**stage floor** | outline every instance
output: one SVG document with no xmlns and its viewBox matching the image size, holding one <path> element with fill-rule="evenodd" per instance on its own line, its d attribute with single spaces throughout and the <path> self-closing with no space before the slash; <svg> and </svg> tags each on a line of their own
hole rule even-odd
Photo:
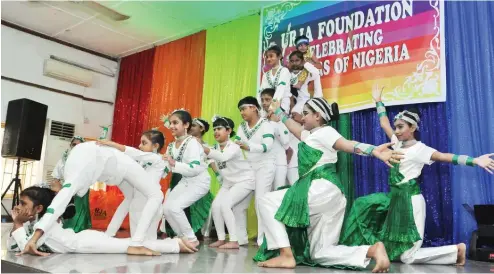
<svg viewBox="0 0 494 274">
<path fill-rule="evenodd" d="M 208 248 L 206 244 L 201 244 L 200 251 L 194 254 L 182 254 L 164 255 L 157 257 L 128 256 L 124 254 L 53 254 L 47 257 L 38 257 L 29 255 L 17 256 L 12 252 L 6 252 L 5 241 L 9 231 L 8 224 L 2 224 L 2 272 L 32 273 L 37 272 L 70 273 L 172 273 L 180 272 L 223 273 L 313 273 L 344 272 L 337 269 L 298 267 L 293 270 L 259 268 L 252 260 L 257 248 L 253 246 L 243 247 L 239 250 L 222 250 Z M 426 265 L 407 265 L 399 263 L 393 263 L 389 272 L 400 273 L 490 273 L 494 273 L 494 263 L 468 261 L 465 267 Z M 372 263 L 364 272 L 371 272 Z M 359 273 L 354 271 L 347 271 L 351 273 Z"/>
</svg>

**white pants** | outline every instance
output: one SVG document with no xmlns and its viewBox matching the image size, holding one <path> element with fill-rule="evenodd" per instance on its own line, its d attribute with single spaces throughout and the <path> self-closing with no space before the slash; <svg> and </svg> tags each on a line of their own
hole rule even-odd
<svg viewBox="0 0 494 274">
<path fill-rule="evenodd" d="M 200 175 L 193 178 L 183 178 L 172 191 L 169 190 L 165 202 L 164 201 L 163 215 L 166 220 L 174 231 L 179 236 L 186 236 L 191 241 L 196 241 L 197 239 L 184 211 L 185 208 L 189 207 L 208 193 L 210 186 L 210 177 Z"/>
<path fill-rule="evenodd" d="M 232 209 L 236 205 L 247 197 L 253 190 L 249 188 L 250 182 L 244 183 L 240 182 L 235 184 L 232 186 L 222 186 L 216 196 L 212 204 L 212 214 L 219 240 L 226 240 L 225 223 L 229 233 L 229 241 L 238 241 L 236 223 L 236 219 Z"/>
<path fill-rule="evenodd" d="M 423 240 L 420 240 L 415 242 L 413 247 L 403 253 L 400 257 L 401 261 L 406 264 L 455 264 L 457 260 L 457 256 L 458 250 L 456 245 L 452 245 L 437 247 L 421 248 Z M 420 194 L 412 196 L 413 213 L 415 222 L 419 236 L 423 239 L 425 226 L 426 214 L 426 204 L 423 196 Z"/>
<path fill-rule="evenodd" d="M 146 197 L 124 180 L 119 186 L 119 188 L 124 195 L 124 199 L 117 209 L 111 221 L 106 230 L 106 234 L 110 236 L 115 236 L 117 232 L 120 228 L 127 214 L 129 214 L 130 232 L 131 236 L 135 235 L 137 227 L 143 213 L 143 207 L 146 202 Z M 145 240 L 157 240 L 157 231 L 162 211 L 161 204 L 158 212 L 155 216 L 146 232 Z"/>
<path fill-rule="evenodd" d="M 276 171 L 276 167 L 274 162 L 266 161 L 267 162 L 255 163 L 251 163 L 255 173 L 255 177 L 256 182 L 255 189 L 255 203 L 257 217 L 260 215 L 259 204 L 260 199 L 267 193 L 271 192 Z M 264 234 L 261 218 L 258 217 L 258 232 L 257 242 L 259 246 L 261 245 L 263 240 Z"/>
<path fill-rule="evenodd" d="M 308 195 L 308 200 L 310 219 L 310 224 L 308 231 L 311 258 L 318 264 L 329 266 L 332 265 L 342 265 L 365 268 L 371 260 L 366 257 L 370 246 L 359 246 L 353 247 L 338 245 L 339 237 L 345 214 L 346 199 L 343 193 L 334 184 L 324 179 L 320 179 L 312 181 Z M 264 226 L 268 250 L 290 247 L 290 244 L 286 230 L 285 225 L 274 218 L 277 211 L 281 204 L 287 189 L 266 194 L 260 201 L 260 217 Z"/>
<path fill-rule="evenodd" d="M 121 239 L 111 237 L 102 232 L 93 230 L 85 230 L 78 233 L 53 233 L 45 240 L 45 244 L 56 252 L 61 253 L 126 253 L 131 243 L 131 238 Z M 179 253 L 179 245 L 177 239 L 167 239 L 163 240 L 147 240 L 143 242 L 143 246 L 162 253 Z"/>
<path fill-rule="evenodd" d="M 273 190 L 277 190 L 278 188 L 286 185 L 287 175 L 287 165 L 276 165 L 275 176 L 273 184 Z"/>
<path fill-rule="evenodd" d="M 105 163 L 100 159 L 100 150 L 111 150 L 108 148 L 100 148 L 96 145 L 92 146 L 87 145 L 73 150 L 66 163 L 64 173 L 66 184 L 55 197 L 49 207 L 57 214 L 45 214 L 37 225 L 45 231 L 49 230 L 59 217 L 64 211 L 70 200 L 76 194 L 81 197 L 85 195 L 89 189 L 88 186 L 92 185 L 101 175 L 118 177 L 122 175 L 117 174 L 113 175 L 124 167 L 125 173 L 122 181 L 118 183 L 122 184 L 124 180 L 132 187 L 143 194 L 147 200 L 143 209 L 143 213 L 136 228 L 136 233 L 132 236 L 130 246 L 142 246 L 146 237 L 146 233 L 152 221 L 158 213 L 163 198 L 163 194 L 158 184 L 149 184 L 148 175 L 142 167 L 129 157 L 122 153 L 117 151 Z"/>
<path fill-rule="evenodd" d="M 287 178 L 289 185 L 293 185 L 299 178 L 298 167 L 289 167 L 287 171 Z"/>
<path fill-rule="evenodd" d="M 232 210 L 235 216 L 236 227 L 236 231 L 239 245 L 244 245 L 248 244 L 247 219 L 247 211 L 251 202 L 253 194 L 253 192 L 251 192 L 248 196 L 241 201 L 235 206 L 234 206 Z"/>
</svg>

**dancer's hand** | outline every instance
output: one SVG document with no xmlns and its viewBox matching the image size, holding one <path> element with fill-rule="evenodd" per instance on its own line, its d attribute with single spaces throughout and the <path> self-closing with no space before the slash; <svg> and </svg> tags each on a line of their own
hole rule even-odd
<svg viewBox="0 0 494 274">
<path fill-rule="evenodd" d="M 396 151 L 390 149 L 388 148 L 395 144 L 393 143 L 385 143 L 375 148 L 372 153 L 374 157 L 378 158 L 391 168 L 392 166 L 393 168 L 392 163 L 400 163 L 400 159 L 404 159 L 404 154 L 405 153 Z"/>
<path fill-rule="evenodd" d="M 238 140 L 234 142 L 236 143 L 236 144 L 240 146 L 241 149 L 248 151 L 250 151 L 250 146 L 249 148 L 248 144 L 244 143 L 241 141 Z"/>
<path fill-rule="evenodd" d="M 384 87 L 385 86 L 378 86 L 380 85 L 376 83 L 373 87 L 372 92 L 372 96 L 375 102 L 380 102 L 382 99 L 382 94 Z"/>
<path fill-rule="evenodd" d="M 278 109 L 281 105 L 281 104 L 280 100 L 274 99 L 273 98 L 270 108 L 270 110 L 274 111 L 273 112 Z"/>
<path fill-rule="evenodd" d="M 112 146 L 110 147 L 114 146 L 115 143 L 109 140 L 97 140 L 96 143 L 97 145 L 104 146 Z"/>
<path fill-rule="evenodd" d="M 162 158 L 163 160 L 168 162 L 170 166 L 171 167 L 175 167 L 175 165 L 176 161 L 171 156 L 167 154 L 163 154 L 165 155 L 162 155 Z"/>
<path fill-rule="evenodd" d="M 12 211 L 12 217 L 14 225 L 19 225 L 21 226 L 26 222 L 33 219 L 33 217 L 27 209 L 23 209 L 19 207 L 21 206 L 15 206 L 13 210 Z"/>
<path fill-rule="evenodd" d="M 35 241 L 32 239 L 28 241 L 28 242 L 25 246 L 24 250 L 21 252 L 16 254 L 16 256 L 20 256 L 24 254 L 28 254 L 40 256 L 47 256 L 51 254 L 43 252 L 42 252 L 37 249 L 36 241 Z"/>
<path fill-rule="evenodd" d="M 56 179 L 54 180 L 50 183 L 50 189 L 55 192 L 57 193 L 58 192 L 62 189 L 62 185 L 60 181 L 61 180 Z"/>
<path fill-rule="evenodd" d="M 484 169 L 491 174 L 494 174 L 493 172 L 494 170 L 494 160 L 490 157 L 494 155 L 494 153 L 490 153 L 492 154 L 486 154 L 478 157 L 474 159 L 474 164 Z"/>
</svg>

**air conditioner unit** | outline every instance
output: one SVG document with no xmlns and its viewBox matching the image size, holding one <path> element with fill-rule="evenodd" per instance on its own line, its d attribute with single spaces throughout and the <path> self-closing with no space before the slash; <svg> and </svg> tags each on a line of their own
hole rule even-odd
<svg viewBox="0 0 494 274">
<path fill-rule="evenodd" d="M 53 180 L 51 176 L 53 170 L 65 151 L 65 150 L 69 148 L 71 139 L 74 135 L 75 131 L 75 125 L 67 123 L 51 120 L 46 146 L 46 152 L 44 161 L 43 166 L 43 181 L 49 182 Z"/>
<path fill-rule="evenodd" d="M 51 59 L 46 59 L 44 65 L 44 75 L 50 77 L 60 80 L 87 87 L 92 86 L 93 76 L 91 71 Z"/>
</svg>

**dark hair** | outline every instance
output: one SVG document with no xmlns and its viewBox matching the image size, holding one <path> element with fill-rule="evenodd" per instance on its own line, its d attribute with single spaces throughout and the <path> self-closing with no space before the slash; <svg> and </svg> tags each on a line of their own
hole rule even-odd
<svg viewBox="0 0 494 274">
<path fill-rule="evenodd" d="M 329 104 L 324 98 L 314 98 L 310 100 L 312 100 L 316 101 L 316 105 L 317 103 L 321 109 L 330 116 L 330 121 L 326 121 L 327 124 L 331 121 L 335 121 L 339 120 L 339 109 L 338 104 L 334 102 L 330 105 Z M 313 112 L 317 112 L 309 105 L 311 104 L 306 103 L 305 105 Z"/>
<path fill-rule="evenodd" d="M 39 213 L 39 217 L 41 217 L 45 214 L 47 209 L 52 202 L 56 194 L 55 192 L 48 188 L 44 188 L 36 186 L 32 186 L 23 190 L 20 195 L 21 197 L 24 196 L 29 198 L 32 202 L 34 206 L 42 205 L 43 207 L 42 211 Z M 72 197 L 64 212 L 61 216 L 64 219 L 69 219 L 74 217 L 76 212 L 74 202 L 74 197 Z"/>
<path fill-rule="evenodd" d="M 275 93 L 275 89 L 271 88 L 267 88 L 265 89 L 261 92 L 261 96 L 263 95 L 267 95 L 273 98 Z"/>
<path fill-rule="evenodd" d="M 270 46 L 265 52 L 266 55 L 269 51 L 273 51 L 276 55 L 277 56 L 281 57 L 282 53 L 282 49 L 277 45 L 272 45 L 274 46 Z"/>
<path fill-rule="evenodd" d="M 204 130 L 201 133 L 201 135 L 203 135 L 208 132 L 210 127 L 209 123 L 205 120 L 200 118 L 194 118 L 200 121 L 204 126 Z"/>
<path fill-rule="evenodd" d="M 158 150 L 159 151 L 162 149 L 165 143 L 165 138 L 162 132 L 157 130 L 149 130 L 145 132 L 142 135 L 147 137 L 152 143 L 153 144 L 157 144 L 159 145 Z"/>
<path fill-rule="evenodd" d="M 412 107 L 406 110 L 409 112 L 413 112 L 411 113 L 417 114 L 420 120 L 420 114 L 419 110 L 415 107 Z M 418 141 L 420 141 L 420 133 L 417 129 L 414 133 L 414 138 Z M 418 123 L 420 121 L 416 121 L 415 117 L 414 117 L 410 115 L 404 114 L 404 116 L 408 116 L 407 117 L 412 119 Z M 410 128 L 412 125 L 412 124 L 406 121 L 404 121 Z"/>
<path fill-rule="evenodd" d="M 188 112 L 184 110 L 178 110 L 174 112 L 173 112 L 171 116 L 172 116 L 176 115 L 184 124 L 188 123 L 189 125 L 190 126 L 186 129 L 190 129 L 190 127 L 192 122 L 192 118 L 189 112 Z"/>
<path fill-rule="evenodd" d="M 295 45 L 297 45 L 298 41 L 303 40 L 301 39 L 309 40 L 307 36 L 303 35 L 298 36 L 295 40 Z"/>
<path fill-rule="evenodd" d="M 239 107 L 245 104 L 251 104 L 255 106 L 259 111 L 260 107 L 258 100 L 254 97 L 250 96 L 249 96 L 242 98 L 238 103 L 237 108 L 241 108 Z"/>
<path fill-rule="evenodd" d="M 235 126 L 234 121 L 227 117 L 223 117 L 216 119 L 213 123 L 213 127 L 222 126 L 226 128 L 228 126 L 231 130 L 230 136 L 235 136 L 235 132 L 234 130 Z"/>
<path fill-rule="evenodd" d="M 296 50 L 292 52 L 291 52 L 289 56 L 289 60 L 290 59 L 293 57 L 291 56 L 295 56 L 302 60 L 304 60 L 304 57 L 302 52 L 297 50 Z"/>
</svg>

